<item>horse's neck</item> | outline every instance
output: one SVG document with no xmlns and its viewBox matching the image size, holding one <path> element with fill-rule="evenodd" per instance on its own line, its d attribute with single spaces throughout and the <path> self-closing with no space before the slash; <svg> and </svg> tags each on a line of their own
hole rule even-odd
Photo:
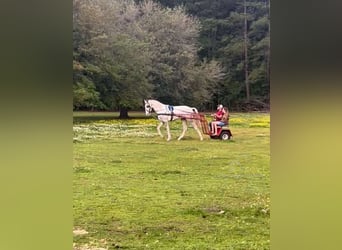
<svg viewBox="0 0 342 250">
<path fill-rule="evenodd" d="M 165 107 L 166 105 L 160 102 L 155 100 L 151 100 L 152 104 L 152 106 L 156 112 L 165 111 Z"/>
</svg>

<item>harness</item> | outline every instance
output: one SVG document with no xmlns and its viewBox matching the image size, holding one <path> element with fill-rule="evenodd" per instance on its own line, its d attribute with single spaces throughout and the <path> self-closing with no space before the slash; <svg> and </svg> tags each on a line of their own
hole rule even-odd
<svg viewBox="0 0 342 250">
<path fill-rule="evenodd" d="M 173 121 L 174 119 L 174 117 L 178 117 L 182 119 L 189 119 L 194 117 L 187 117 L 197 113 L 195 109 L 191 110 L 193 111 L 193 113 L 178 115 L 174 113 L 174 106 L 170 105 L 164 105 L 165 107 L 165 113 L 157 113 L 154 109 L 149 103 L 147 107 L 149 109 L 149 113 L 155 112 L 159 120 L 159 116 L 170 116 L 170 120 L 168 121 Z"/>
<path fill-rule="evenodd" d="M 169 116 L 170 116 L 170 121 L 173 121 L 174 115 L 175 117 L 174 110 L 174 106 L 170 105 L 165 105 L 166 112 L 164 113 L 157 113 L 157 117 L 162 116 L 160 115 L 166 116 L 164 115 Z M 152 109 L 153 111 L 153 108 Z"/>
<path fill-rule="evenodd" d="M 167 105 L 167 109 L 171 112 L 171 116 L 170 121 L 172 121 L 173 120 L 174 112 L 173 113 L 174 109 L 174 106 L 170 105 Z"/>
</svg>

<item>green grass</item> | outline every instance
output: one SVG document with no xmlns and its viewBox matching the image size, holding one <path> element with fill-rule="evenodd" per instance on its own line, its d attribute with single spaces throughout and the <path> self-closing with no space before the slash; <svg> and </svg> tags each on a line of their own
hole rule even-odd
<svg viewBox="0 0 342 250">
<path fill-rule="evenodd" d="M 195 131 L 190 127 L 182 141 L 175 140 L 181 131 L 181 124 L 177 121 L 171 123 L 172 140 L 167 142 L 156 134 L 156 119 L 102 120 L 74 124 L 74 177 L 73 184 L 74 228 L 87 230 L 88 234 L 74 236 L 75 250 L 82 246 L 102 247 L 106 249 L 260 249 L 270 249 L 270 178 L 269 163 L 270 157 L 269 140 L 270 114 L 252 113 L 248 114 L 231 114 L 230 127 L 234 137 L 230 141 L 212 140 L 206 134 L 201 142 Z"/>
<path fill-rule="evenodd" d="M 84 122 L 89 122 L 101 120 L 109 120 L 116 119 L 120 116 L 119 112 L 111 112 L 105 111 L 101 112 L 81 111 L 74 111 L 73 114 L 74 121 L 75 123 Z M 129 111 L 128 114 L 131 119 L 138 118 L 142 119 L 146 119 L 149 117 L 146 117 L 144 112 L 138 111 Z"/>
</svg>

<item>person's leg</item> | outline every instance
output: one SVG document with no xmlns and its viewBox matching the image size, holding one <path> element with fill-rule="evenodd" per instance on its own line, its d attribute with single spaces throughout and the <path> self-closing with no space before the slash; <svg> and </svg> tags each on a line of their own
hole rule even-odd
<svg viewBox="0 0 342 250">
<path fill-rule="evenodd" d="M 214 124 L 213 129 L 213 135 L 216 135 L 217 133 L 217 122 L 213 122 L 213 126 Z"/>
<path fill-rule="evenodd" d="M 217 122 L 215 122 L 215 135 L 217 135 L 218 127 L 219 125 L 221 127 L 225 124 L 223 122 L 219 121 Z"/>
<path fill-rule="evenodd" d="M 213 134 L 214 131 L 215 121 L 212 121 L 211 124 L 211 131 Z"/>
</svg>

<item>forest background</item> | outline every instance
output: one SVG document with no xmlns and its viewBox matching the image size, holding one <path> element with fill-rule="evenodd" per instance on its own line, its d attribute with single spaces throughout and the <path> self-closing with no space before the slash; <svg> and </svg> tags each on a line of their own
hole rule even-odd
<svg viewBox="0 0 342 250">
<path fill-rule="evenodd" d="M 219 102 L 225 104 L 232 111 L 268 111 L 270 99 L 270 25 L 269 0 L 161 0 L 157 1 L 145 0 L 141 1 L 125 0 L 73 0 L 73 110 L 110 111 L 120 111 L 120 118 L 128 117 L 128 110 L 139 110 L 142 106 L 144 98 L 152 97 L 164 103 L 175 105 L 183 104 L 196 106 L 200 110 L 213 110 Z"/>
</svg>

